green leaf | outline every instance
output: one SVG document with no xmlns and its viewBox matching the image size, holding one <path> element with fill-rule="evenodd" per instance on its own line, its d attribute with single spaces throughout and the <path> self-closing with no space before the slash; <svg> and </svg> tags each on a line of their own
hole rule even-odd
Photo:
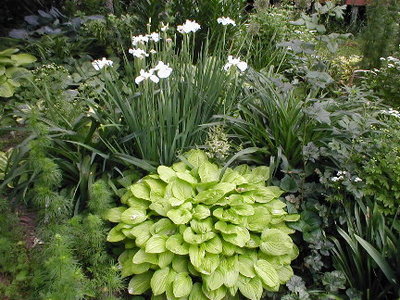
<svg viewBox="0 0 400 300">
<path fill-rule="evenodd" d="M 110 242 L 118 242 L 123 240 L 126 238 L 124 234 L 121 231 L 122 228 L 121 224 L 116 225 L 118 226 L 113 227 L 110 231 L 107 236 L 107 241 Z"/>
<path fill-rule="evenodd" d="M 198 173 L 201 180 L 201 182 L 205 183 L 210 182 L 216 182 L 219 180 L 220 172 L 218 166 L 209 162 L 205 162 L 199 166 Z"/>
<path fill-rule="evenodd" d="M 293 193 L 297 192 L 298 188 L 296 181 L 290 176 L 289 175 L 285 175 L 283 179 L 282 179 L 280 183 L 280 187 L 285 191 L 287 192 L 291 192 Z"/>
<path fill-rule="evenodd" d="M 185 154 L 187 160 L 194 168 L 198 168 L 203 164 L 207 162 L 208 162 L 208 158 L 204 151 L 198 150 L 191 150 Z"/>
<path fill-rule="evenodd" d="M 256 275 L 254 268 L 254 262 L 251 258 L 247 257 L 249 256 L 239 255 L 238 260 L 239 266 L 239 270 L 240 274 L 246 277 L 250 278 L 254 278 Z"/>
<path fill-rule="evenodd" d="M 160 295 L 164 293 L 166 291 L 170 268 L 166 267 L 165 268 L 155 271 L 151 279 L 150 284 L 154 295 Z"/>
<path fill-rule="evenodd" d="M 277 268 L 276 268 L 279 278 L 281 284 L 285 284 L 286 282 L 290 280 L 290 279 L 294 274 L 292 269 L 290 265 L 284 265 Z"/>
<path fill-rule="evenodd" d="M 239 271 L 238 256 L 236 255 L 234 256 L 228 257 L 222 260 L 219 266 L 224 275 L 224 285 L 227 287 L 234 287 L 237 283 L 239 276 Z"/>
<path fill-rule="evenodd" d="M 167 213 L 168 218 L 169 218 L 176 224 L 185 224 L 189 222 L 192 218 L 192 215 L 190 211 L 181 207 L 180 208 L 172 209 L 170 209 Z"/>
<path fill-rule="evenodd" d="M 15 91 L 15 87 L 12 85 L 7 81 L 5 82 L 0 84 L 0 97 L 8 98 L 12 96 L 14 96 L 13 95 Z"/>
<path fill-rule="evenodd" d="M 184 181 L 194 185 L 198 183 L 197 179 L 188 173 L 186 172 L 177 172 L 176 175 L 178 178 Z"/>
<path fill-rule="evenodd" d="M 131 208 L 126 209 L 121 215 L 120 217 L 122 222 L 126 223 L 124 224 L 129 224 L 133 225 L 141 223 L 147 219 L 146 210 L 140 209 L 136 209 L 135 207 L 131 207 Z"/>
<path fill-rule="evenodd" d="M 193 208 L 193 218 L 200 220 L 204 219 L 210 216 L 210 210 L 207 206 L 203 205 L 198 205 Z"/>
<path fill-rule="evenodd" d="M 206 296 L 208 299 L 217 300 L 221 300 L 226 296 L 227 290 L 224 286 L 221 287 L 216 290 L 210 291 L 206 289 L 204 285 L 203 284 L 203 289 L 202 287 L 203 292 Z"/>
<path fill-rule="evenodd" d="M 116 223 L 121 222 L 121 214 L 128 208 L 124 207 L 114 207 L 116 208 L 112 208 L 106 211 L 103 217 L 105 219 L 111 222 L 115 222 Z"/>
<path fill-rule="evenodd" d="M 237 226 L 236 229 L 236 233 L 232 234 L 228 234 L 222 233 L 222 236 L 224 240 L 240 247 L 244 247 L 246 243 L 250 240 L 250 235 L 247 229 L 242 227 Z"/>
<path fill-rule="evenodd" d="M 280 194 L 281 196 L 283 192 L 282 190 L 278 188 L 273 186 L 265 187 L 260 186 L 257 190 L 242 193 L 251 199 L 255 202 L 262 203 L 267 203 L 275 199 L 280 197 Z"/>
<path fill-rule="evenodd" d="M 178 273 L 183 272 L 188 272 L 188 264 L 189 262 L 188 257 L 180 255 L 174 255 L 172 262 L 172 269 Z"/>
<path fill-rule="evenodd" d="M 170 236 L 166 242 L 166 248 L 170 251 L 176 254 L 181 255 L 185 255 L 189 254 L 189 247 L 190 245 L 186 243 L 183 239 L 183 236 L 180 234 L 176 234 L 171 236 Z"/>
<path fill-rule="evenodd" d="M 136 264 L 148 263 L 152 264 L 156 264 L 158 263 L 158 259 L 157 254 L 147 253 L 142 249 L 138 249 L 140 250 L 133 256 L 132 262 Z"/>
<path fill-rule="evenodd" d="M 23 54 L 17 54 L 11 55 L 11 59 L 14 61 L 16 66 L 18 66 L 32 63 L 36 61 L 37 59 L 33 56 L 29 54 L 21 53 Z"/>
<path fill-rule="evenodd" d="M 175 256 L 174 253 L 173 253 L 169 251 L 165 251 L 165 252 L 159 254 L 158 260 L 158 264 L 160 268 L 163 268 L 169 266 L 171 264 L 174 257 Z"/>
<path fill-rule="evenodd" d="M 149 289 L 150 289 L 150 282 L 153 275 L 153 273 L 151 272 L 147 272 L 142 274 L 136 275 L 130 280 L 128 287 L 128 293 L 132 295 L 140 295 L 144 293 Z"/>
<path fill-rule="evenodd" d="M 162 180 L 167 183 L 169 183 L 172 179 L 176 178 L 176 173 L 172 168 L 164 166 L 160 166 L 157 168 L 157 172 Z"/>
<path fill-rule="evenodd" d="M 270 168 L 265 166 L 255 167 L 251 172 L 251 174 L 253 178 L 251 182 L 267 181 L 270 177 Z"/>
<path fill-rule="evenodd" d="M 150 189 L 145 183 L 141 182 L 139 183 L 133 184 L 130 188 L 130 190 L 134 196 L 141 199 L 150 200 Z"/>
<path fill-rule="evenodd" d="M 204 283 L 206 286 L 208 290 L 216 290 L 221 287 L 224 283 L 224 280 L 225 278 L 223 273 L 218 267 L 214 272 L 209 275 L 204 275 L 202 276 Z"/>
<path fill-rule="evenodd" d="M 195 233 L 204 233 L 209 232 L 213 230 L 213 222 L 212 218 L 207 218 L 203 220 L 195 220 L 195 219 L 190 221 L 190 225 L 192 229 Z"/>
<path fill-rule="evenodd" d="M 225 172 L 221 180 L 221 182 L 225 182 L 232 183 L 236 185 L 239 185 L 247 183 L 247 181 L 240 173 L 229 168 L 225 171 Z"/>
<path fill-rule="evenodd" d="M 174 296 L 178 298 L 185 297 L 189 296 L 190 293 L 193 285 L 192 280 L 188 273 L 184 272 L 177 274 L 173 282 L 173 292 Z"/>
<path fill-rule="evenodd" d="M 178 179 L 177 179 L 170 183 L 172 191 L 173 196 L 176 198 L 181 200 L 185 200 L 192 197 L 193 195 L 193 190 L 192 186 L 188 183 L 182 180 Z"/>
<path fill-rule="evenodd" d="M 292 249 L 294 244 L 290 236 L 281 231 L 277 229 L 267 229 L 262 232 L 260 250 L 266 254 L 274 256 L 284 255 L 290 253 Z"/>
<path fill-rule="evenodd" d="M 206 298 L 206 297 L 202 291 L 202 285 L 200 283 L 196 283 L 194 284 L 189 296 L 189 300 L 205 300 Z"/>
<path fill-rule="evenodd" d="M 195 233 L 194 232 L 191 227 L 187 227 L 183 233 L 183 237 L 184 241 L 190 244 L 201 244 L 215 237 L 217 235 L 213 232 L 209 232 L 197 234 Z"/>
<path fill-rule="evenodd" d="M 277 286 L 279 288 L 280 283 L 278 274 L 272 264 L 265 260 L 260 259 L 254 264 L 254 268 L 257 274 L 265 285 L 269 288 L 275 291 Z"/>
<path fill-rule="evenodd" d="M 260 300 L 262 296 L 263 290 L 262 283 L 261 279 L 257 277 L 253 278 L 249 278 L 241 276 L 240 277 L 238 283 L 239 290 L 244 297 L 251 300 Z"/>
<path fill-rule="evenodd" d="M 211 189 L 200 192 L 196 195 L 193 199 L 195 203 L 201 203 L 209 205 L 212 205 L 218 202 L 224 195 L 225 194 L 224 191 L 216 189 Z"/>
<path fill-rule="evenodd" d="M 10 57 L 12 55 L 18 52 L 20 50 L 16 48 L 9 48 L 7 49 L 6 49 L 2 51 L 0 51 L 0 56 Z"/>
<path fill-rule="evenodd" d="M 221 239 L 217 236 L 215 236 L 215 237 L 205 242 L 201 245 L 203 249 L 209 253 L 216 254 L 220 254 L 222 251 L 222 243 Z"/>
<path fill-rule="evenodd" d="M 161 180 L 159 180 L 151 178 L 148 178 L 144 179 L 144 181 L 149 187 L 151 192 L 154 193 L 156 193 L 160 195 L 164 195 L 165 191 L 165 187 L 166 187 L 165 183 Z"/>
<path fill-rule="evenodd" d="M 164 218 L 159 220 L 151 226 L 150 231 L 151 234 L 154 235 L 158 234 L 159 235 L 164 236 L 168 236 L 172 235 L 176 233 L 177 227 L 174 223 L 169 220 L 169 219 Z"/>
<path fill-rule="evenodd" d="M 166 248 L 166 237 L 158 235 L 154 235 L 148 240 L 146 244 L 145 251 L 148 253 L 161 253 L 165 252 Z"/>
</svg>

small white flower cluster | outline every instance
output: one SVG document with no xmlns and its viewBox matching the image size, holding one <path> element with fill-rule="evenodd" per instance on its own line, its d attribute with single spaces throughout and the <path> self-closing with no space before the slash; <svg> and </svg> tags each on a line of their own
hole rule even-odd
<svg viewBox="0 0 400 300">
<path fill-rule="evenodd" d="M 396 68 L 400 70 L 400 59 L 392 56 L 388 56 L 387 58 L 383 57 L 380 58 L 380 60 L 388 63 L 387 66 L 389 68 Z"/>
<path fill-rule="evenodd" d="M 236 25 L 235 21 L 231 19 L 228 17 L 221 17 L 217 19 L 217 21 L 218 23 L 223 25 L 225 26 L 229 25 L 236 26 Z"/>
<path fill-rule="evenodd" d="M 189 20 L 186 20 L 186 22 L 184 24 L 180 25 L 177 26 L 177 31 L 183 34 L 186 34 L 192 32 L 194 33 L 200 29 L 201 29 L 201 27 L 197 22 Z"/>
<path fill-rule="evenodd" d="M 148 71 L 148 72 L 142 69 L 139 76 L 135 78 L 135 83 L 138 84 L 145 80 L 150 79 L 153 83 L 158 83 L 160 79 L 168 78 L 172 72 L 172 68 L 171 68 L 166 64 L 165 64 L 161 61 L 159 61 L 157 65 L 153 68 Z"/>
<path fill-rule="evenodd" d="M 128 52 L 133 55 L 133 56 L 138 58 L 141 59 L 142 59 L 149 56 L 148 52 L 147 54 L 143 49 L 137 48 L 139 49 L 129 49 Z"/>
<path fill-rule="evenodd" d="M 106 66 L 112 66 L 114 61 L 108 60 L 104 57 L 100 60 L 94 60 L 92 63 L 92 67 L 93 65 L 94 69 L 98 71 Z"/>
<path fill-rule="evenodd" d="M 159 42 L 161 38 L 159 33 L 154 32 L 154 33 L 149 34 L 147 35 L 143 35 L 133 36 L 132 39 L 132 45 L 135 46 L 148 43 L 150 41 Z"/>
<path fill-rule="evenodd" d="M 346 171 L 338 171 L 337 174 L 337 176 L 332 177 L 329 179 L 333 182 L 336 182 L 344 180 L 346 175 L 348 175 L 348 178 L 354 182 L 356 183 L 364 181 L 359 177 L 357 176 L 351 177 L 351 175 Z"/>
<path fill-rule="evenodd" d="M 228 62 L 229 63 L 225 64 L 224 69 L 226 71 L 231 70 L 229 69 L 233 66 L 235 66 L 242 72 L 243 72 L 248 68 L 248 64 L 246 62 L 242 61 L 238 58 L 234 58 L 233 56 L 228 56 Z"/>
<path fill-rule="evenodd" d="M 379 112 L 386 115 L 393 116 L 399 118 L 400 118 L 400 112 L 396 110 L 392 109 L 394 108 L 389 108 L 389 110 L 382 110 Z"/>
</svg>

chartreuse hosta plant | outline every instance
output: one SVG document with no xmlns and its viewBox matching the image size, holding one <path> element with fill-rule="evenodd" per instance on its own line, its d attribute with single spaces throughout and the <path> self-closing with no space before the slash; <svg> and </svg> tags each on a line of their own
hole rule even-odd
<svg viewBox="0 0 400 300">
<path fill-rule="evenodd" d="M 225 171 L 209 161 L 201 150 L 191 150 L 182 160 L 171 167 L 159 166 L 156 174 L 148 175 L 129 187 L 121 199 L 123 206 L 110 209 L 106 216 L 109 221 L 120 223 L 109 232 L 108 241 L 125 243 L 125 250 L 119 258 L 123 276 L 133 276 L 129 283 L 128 293 L 138 295 L 151 291 L 152 299 L 184 299 L 203 300 L 238 299 L 240 294 L 249 299 L 257 300 L 262 297 L 263 290 L 277 291 L 280 285 L 288 281 L 293 274 L 290 263 L 299 253 L 289 234 L 294 232 L 284 223 L 298 220 L 299 216 L 288 214 L 285 210 L 285 205 L 279 198 L 283 191 L 274 186 L 265 186 L 270 170 L 266 167 L 251 168 L 245 164 Z"/>
</svg>

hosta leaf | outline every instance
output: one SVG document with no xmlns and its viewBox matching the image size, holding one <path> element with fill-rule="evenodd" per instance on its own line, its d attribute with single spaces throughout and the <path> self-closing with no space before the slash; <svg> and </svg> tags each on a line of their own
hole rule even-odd
<svg viewBox="0 0 400 300">
<path fill-rule="evenodd" d="M 142 274 L 136 275 L 131 279 L 128 286 L 128 290 L 129 294 L 134 295 L 140 295 L 144 293 L 149 289 L 150 289 L 150 282 L 153 275 L 153 273 L 151 272 L 147 272 Z"/>
<path fill-rule="evenodd" d="M 188 273 L 184 272 L 177 274 L 173 282 L 173 292 L 174 296 L 178 298 L 183 297 L 188 297 L 190 293 L 193 285 L 192 280 Z"/>
<path fill-rule="evenodd" d="M 163 253 L 166 249 L 166 245 L 165 247 L 166 241 L 166 237 L 158 235 L 155 235 L 151 237 L 146 243 L 145 251 L 148 253 Z"/>
<path fill-rule="evenodd" d="M 190 245 L 189 252 L 190 261 L 192 264 L 196 269 L 200 268 L 202 261 L 205 255 L 205 251 L 199 248 L 201 247 L 197 245 Z"/>
<path fill-rule="evenodd" d="M 224 192 L 224 194 L 226 194 L 235 190 L 236 186 L 236 184 L 232 183 L 224 182 L 220 182 L 222 183 L 219 183 L 214 186 L 213 185 L 213 189 L 220 190 Z"/>
<path fill-rule="evenodd" d="M 146 178 L 144 181 L 149 187 L 151 192 L 154 192 L 160 195 L 164 195 L 166 186 L 164 182 L 162 180 L 158 180 L 150 178 Z"/>
<path fill-rule="evenodd" d="M 178 199 L 185 200 L 192 197 L 193 195 L 193 189 L 190 184 L 182 180 L 178 179 L 175 179 L 171 184 L 170 182 L 173 196 Z"/>
<path fill-rule="evenodd" d="M 132 261 L 136 264 L 148 263 L 153 264 L 157 264 L 158 262 L 158 258 L 156 254 L 148 253 L 146 253 L 143 249 L 139 249 L 139 250 L 133 257 Z"/>
<path fill-rule="evenodd" d="M 169 273 L 170 272 L 170 268 L 166 267 L 165 268 L 155 271 L 151 279 L 150 286 L 151 284 L 152 291 L 154 295 L 160 295 L 162 294 L 166 291 Z"/>
<path fill-rule="evenodd" d="M 202 285 L 199 283 L 195 283 L 193 286 L 189 296 L 189 300 L 205 300 L 206 298 L 202 290 Z"/>
<path fill-rule="evenodd" d="M 208 299 L 217 300 L 222 300 L 226 296 L 227 290 L 224 286 L 221 287 L 216 290 L 211 291 L 206 289 L 204 285 L 203 284 L 202 290 L 204 294 L 205 294 Z"/>
<path fill-rule="evenodd" d="M 198 183 L 197 179 L 188 173 L 186 172 L 177 172 L 176 175 L 178 178 L 188 183 L 192 184 L 196 184 Z"/>
<path fill-rule="evenodd" d="M 19 66 L 32 63 L 36 61 L 37 59 L 33 56 L 29 54 L 23 53 L 19 54 L 17 54 L 11 55 L 11 59 L 14 61 L 16 66 Z"/>
<path fill-rule="evenodd" d="M 237 255 L 229 257 L 228 257 L 222 260 L 220 266 L 219 266 L 222 271 L 224 275 L 224 285 L 227 287 L 232 287 L 236 285 L 238 280 L 239 275 L 239 271 L 238 267 L 239 267 Z"/>
<path fill-rule="evenodd" d="M 226 234 L 222 233 L 222 236 L 224 240 L 240 247 L 244 247 L 246 243 L 250 240 L 250 235 L 247 229 L 242 227 L 237 227 L 236 233 L 234 234 Z"/>
<path fill-rule="evenodd" d="M 195 203 L 199 203 L 208 205 L 212 205 L 216 203 L 224 196 L 224 192 L 222 190 L 214 189 L 210 189 L 201 192 L 196 195 L 193 199 Z"/>
<path fill-rule="evenodd" d="M 136 252 L 135 250 L 126 250 L 119 256 L 118 260 L 120 265 L 121 265 L 122 269 L 121 273 L 122 277 L 126 277 L 131 275 L 134 274 L 140 274 L 148 271 L 151 266 L 151 264 L 147 263 L 138 264 L 134 264 L 132 260 Z"/>
<path fill-rule="evenodd" d="M 173 258 L 172 263 L 172 269 L 178 273 L 183 272 L 188 272 L 188 264 L 189 262 L 188 257 L 180 255 L 175 255 Z"/>
<path fill-rule="evenodd" d="M 258 232 L 262 232 L 265 228 L 267 228 L 270 223 L 272 219 L 272 217 L 268 209 L 263 207 L 256 206 L 254 209 L 255 213 L 249 218 L 247 218 L 247 226 L 250 230 Z"/>
<path fill-rule="evenodd" d="M 136 183 L 131 186 L 130 189 L 130 190 L 135 197 L 146 200 L 151 200 L 150 197 L 150 188 L 143 182 L 139 182 L 141 183 Z"/>
<path fill-rule="evenodd" d="M 176 224 L 185 224 L 189 222 L 192 218 L 192 215 L 190 211 L 181 207 L 180 208 L 172 209 L 170 209 L 167 213 L 168 218 L 169 218 Z"/>
<path fill-rule="evenodd" d="M 229 168 L 225 171 L 225 172 L 221 180 L 221 182 L 225 182 L 232 183 L 236 185 L 240 185 L 246 183 L 247 183 L 247 181 L 240 173 Z"/>
<path fill-rule="evenodd" d="M 206 252 L 203 258 L 202 258 L 200 266 L 197 268 L 199 272 L 203 273 L 204 274 L 210 274 L 214 272 L 217 268 L 220 263 L 219 255 L 207 253 Z"/>
<path fill-rule="evenodd" d="M 177 230 L 177 226 L 168 219 L 164 218 L 163 218 L 154 223 L 150 229 L 150 233 L 153 235 L 157 235 L 155 234 L 169 236 L 175 234 Z"/>
<path fill-rule="evenodd" d="M 270 168 L 265 166 L 255 167 L 251 172 L 251 174 L 254 179 L 251 181 L 249 182 L 267 181 L 270 177 Z"/>
<path fill-rule="evenodd" d="M 177 162 L 172 165 L 172 169 L 177 172 L 182 172 L 182 173 L 186 172 L 187 169 L 188 171 L 188 166 L 183 162 Z"/>
<path fill-rule="evenodd" d="M 126 199 L 126 204 L 130 207 L 139 209 L 143 209 L 145 210 L 149 207 L 150 203 L 149 201 L 137 198 L 133 196 L 131 197 Z"/>
<path fill-rule="evenodd" d="M 162 180 L 167 183 L 171 182 L 169 181 L 176 178 L 176 172 L 171 168 L 164 166 L 160 166 L 157 168 L 157 172 Z"/>
<path fill-rule="evenodd" d="M 107 236 L 107 241 L 110 242 L 118 242 L 123 240 L 126 238 L 124 234 L 123 234 L 121 230 L 122 230 L 123 226 L 119 226 L 122 224 L 118 224 L 117 226 L 113 227 L 110 231 Z"/>
<path fill-rule="evenodd" d="M 222 251 L 222 243 L 221 239 L 217 236 L 215 236 L 215 237 L 201 244 L 202 250 L 203 248 L 206 252 L 214 254 L 220 254 Z"/>
<path fill-rule="evenodd" d="M 215 223 L 215 229 L 223 233 L 229 234 L 233 234 L 237 233 L 237 225 L 230 224 L 223 221 L 219 221 Z"/>
<path fill-rule="evenodd" d="M 190 245 L 185 242 L 181 234 L 177 234 L 170 236 L 166 242 L 166 248 L 172 252 L 179 255 L 187 255 L 189 252 L 189 247 Z"/>
<path fill-rule="evenodd" d="M 141 223 L 147 219 L 146 210 L 140 209 L 138 209 L 134 207 L 131 207 L 127 209 L 121 214 L 121 221 L 127 224 L 129 224 L 133 225 Z"/>
<path fill-rule="evenodd" d="M 250 234 L 250 239 L 246 244 L 245 246 L 248 248 L 259 248 L 260 244 L 261 244 L 261 240 L 260 237 L 254 234 Z"/>
<path fill-rule="evenodd" d="M 198 205 L 194 207 L 192 212 L 193 216 L 193 218 L 200 220 L 204 219 L 210 216 L 210 210 L 207 206 L 203 205 Z"/>
<path fill-rule="evenodd" d="M 206 154 L 203 151 L 199 150 L 191 150 L 185 155 L 187 160 L 193 167 L 197 168 L 199 167 L 206 162 L 208 162 L 208 158 Z"/>
<path fill-rule="evenodd" d="M 169 199 L 168 197 L 168 201 L 172 207 L 176 207 L 181 205 L 186 201 L 182 199 L 178 199 L 174 197 L 170 197 Z"/>
<path fill-rule="evenodd" d="M 235 205 L 231 207 L 231 210 L 237 214 L 243 216 L 250 216 L 254 215 L 255 212 L 253 206 L 249 204 L 243 204 L 241 205 Z"/>
<path fill-rule="evenodd" d="M 286 204 L 281 201 L 277 199 L 275 200 L 268 202 L 270 203 L 265 204 L 265 208 L 266 206 L 270 211 L 271 215 L 276 216 L 282 216 L 287 214 L 285 210 L 284 209 L 286 206 Z"/>
<path fill-rule="evenodd" d="M 104 219 L 108 220 L 108 221 L 117 223 L 121 221 L 121 214 L 128 208 L 126 207 L 117 207 L 107 210 L 106 212 L 103 217 L 104 217 Z"/>
<path fill-rule="evenodd" d="M 257 274 L 265 285 L 269 288 L 274 290 L 277 285 L 279 288 L 279 283 L 280 283 L 278 274 L 272 264 L 265 260 L 260 259 L 254 264 L 254 268 Z"/>
<path fill-rule="evenodd" d="M 208 290 L 215 290 L 221 287 L 224 283 L 224 274 L 218 267 L 214 272 L 209 275 L 204 275 L 202 276 L 204 284 L 205 284 Z"/>
<path fill-rule="evenodd" d="M 204 162 L 199 166 L 198 173 L 201 180 L 201 182 L 205 183 L 210 182 L 215 182 L 219 180 L 220 172 L 218 166 L 207 161 L 208 162 Z"/>
<path fill-rule="evenodd" d="M 268 187 L 260 187 L 256 190 L 255 190 L 243 193 L 255 202 L 262 203 L 267 203 L 275 199 L 280 197 L 281 194 L 282 196 L 283 191 L 276 187 L 272 186 Z"/>
<path fill-rule="evenodd" d="M 260 300 L 262 296 L 263 290 L 262 283 L 261 279 L 257 277 L 251 278 L 240 276 L 238 283 L 239 290 L 244 297 L 251 300 Z"/>
<path fill-rule="evenodd" d="M 290 236 L 281 231 L 277 229 L 267 229 L 263 231 L 261 238 L 262 242 L 260 246 L 261 251 L 269 255 L 276 256 L 284 255 L 290 253 L 294 244 Z"/>
<path fill-rule="evenodd" d="M 276 270 L 281 284 L 285 284 L 286 282 L 290 280 L 290 278 L 294 275 L 293 270 L 290 265 L 286 265 L 276 268 Z"/>
<path fill-rule="evenodd" d="M 256 275 L 254 268 L 254 261 L 250 258 L 246 256 L 242 255 L 239 255 L 238 259 L 239 267 L 239 273 L 244 276 L 250 278 L 254 278 Z"/>
<path fill-rule="evenodd" d="M 190 221 L 190 225 L 192 229 L 195 233 L 205 233 L 213 230 L 213 223 L 212 218 L 206 218 L 208 219 L 200 220 L 192 220 Z"/>
<path fill-rule="evenodd" d="M 184 241 L 190 244 L 200 244 L 211 239 L 217 235 L 213 232 L 209 232 L 203 233 L 198 234 L 194 233 L 191 227 L 187 227 L 183 233 L 183 237 Z"/>
<path fill-rule="evenodd" d="M 173 253 L 169 251 L 165 251 L 167 252 L 160 253 L 158 256 L 158 264 L 160 268 L 163 268 L 169 266 L 171 264 L 174 257 L 175 256 L 174 253 Z"/>
<path fill-rule="evenodd" d="M 236 254 L 237 246 L 223 240 L 222 241 L 222 254 L 226 256 L 232 256 L 235 252 Z"/>
</svg>

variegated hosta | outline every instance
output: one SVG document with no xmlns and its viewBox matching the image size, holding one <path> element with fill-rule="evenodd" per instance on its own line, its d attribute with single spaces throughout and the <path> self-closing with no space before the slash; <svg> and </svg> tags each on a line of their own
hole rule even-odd
<svg viewBox="0 0 400 300">
<path fill-rule="evenodd" d="M 210 299 L 215 300 L 238 297 L 239 292 L 248 299 L 260 299 L 264 290 L 277 291 L 280 285 L 288 281 L 293 274 L 290 263 L 299 253 L 289 234 L 294 232 L 284 222 L 297 221 L 298 215 L 289 215 L 285 210 L 285 205 L 279 198 L 283 192 L 277 187 L 265 185 L 270 170 L 266 167 L 251 168 L 245 164 L 233 169 L 227 169 L 221 177 L 221 168 L 207 160 L 207 156 L 201 150 L 193 150 L 185 155 L 186 159 L 170 167 L 160 166 L 156 174 L 148 175 L 130 187 L 121 200 L 124 206 L 111 209 L 106 216 L 110 221 L 120 223 L 109 232 L 108 242 L 124 242 L 126 250 L 119 257 L 123 276 L 133 276 L 129 284 L 129 294 L 140 295 L 151 289 L 152 299 L 190 299 L 197 300 Z"/>
</svg>

